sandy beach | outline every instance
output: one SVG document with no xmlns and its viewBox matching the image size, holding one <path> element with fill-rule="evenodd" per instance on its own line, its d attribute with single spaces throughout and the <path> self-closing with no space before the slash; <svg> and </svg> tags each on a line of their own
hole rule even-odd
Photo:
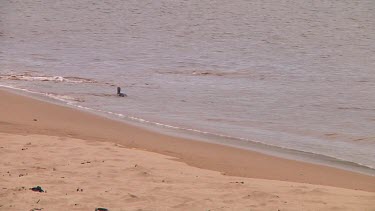
<svg viewBox="0 0 375 211">
<path fill-rule="evenodd" d="M 255 152 L 165 135 L 70 108 L 18 95 L 4 90 L 0 90 L 0 150 L 1 154 L 0 165 L 0 210 L 31 210 L 35 208 L 46 210 L 93 210 L 97 207 L 105 207 L 111 210 L 375 210 L 375 177 L 328 167 L 274 157 Z M 28 189 L 35 186 L 40 186 L 47 192 L 39 193 Z"/>
</svg>

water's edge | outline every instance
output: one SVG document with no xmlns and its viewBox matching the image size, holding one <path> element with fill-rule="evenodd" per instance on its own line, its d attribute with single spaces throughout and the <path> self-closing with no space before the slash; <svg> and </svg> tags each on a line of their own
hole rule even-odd
<svg viewBox="0 0 375 211">
<path fill-rule="evenodd" d="M 338 159 L 333 157 L 307 152 L 284 148 L 250 140 L 243 140 L 239 138 L 232 137 L 218 134 L 214 134 L 207 132 L 194 129 L 184 128 L 177 127 L 134 117 L 107 111 L 81 106 L 67 100 L 56 97 L 48 93 L 43 93 L 15 87 L 0 84 L 0 88 L 6 91 L 23 96 L 25 96 L 50 103 L 68 107 L 104 117 L 117 121 L 132 125 L 160 133 L 176 137 L 188 138 L 193 140 L 223 145 L 236 148 L 245 149 L 250 151 L 254 151 L 273 156 L 283 158 L 321 165 L 332 167 L 373 176 L 375 176 L 375 169 L 356 163 Z"/>
</svg>

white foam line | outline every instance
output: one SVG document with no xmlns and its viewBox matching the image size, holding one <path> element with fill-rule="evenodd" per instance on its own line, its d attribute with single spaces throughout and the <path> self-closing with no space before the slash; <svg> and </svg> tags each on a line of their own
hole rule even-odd
<svg viewBox="0 0 375 211">
<path fill-rule="evenodd" d="M 21 88 L 5 85 L 0 85 L 0 87 L 4 87 L 6 88 L 13 89 L 30 93 L 35 94 L 43 95 L 68 104 L 68 105 L 76 107 L 87 110 L 96 111 L 103 113 L 104 113 L 117 116 L 122 118 L 126 118 L 137 121 L 142 123 L 146 123 L 160 126 L 173 129 L 190 131 L 199 133 L 204 134 L 217 136 L 225 138 L 241 140 L 246 141 L 250 141 L 263 144 L 262 142 L 254 141 L 245 138 L 235 137 L 230 136 L 221 134 L 212 133 L 195 129 L 180 127 L 170 125 L 157 122 L 151 121 L 136 117 L 132 116 L 126 116 L 122 114 L 116 113 L 110 111 L 106 111 L 98 109 L 94 109 L 87 107 L 75 104 L 74 102 L 64 99 L 60 98 L 57 96 L 48 93 L 32 91 L 27 89 Z M 275 146 L 273 147 L 277 147 L 279 146 Z M 274 145 L 269 145 L 272 146 Z"/>
<path fill-rule="evenodd" d="M 82 109 L 91 111 L 95 112 L 99 112 L 115 116 L 122 118 L 125 118 L 143 123 L 151 124 L 172 129 L 190 131 L 198 133 L 207 135 L 216 136 L 226 139 L 231 139 L 252 142 L 257 144 L 261 144 L 265 146 L 274 147 L 281 149 L 287 150 L 291 150 L 304 153 L 308 153 L 319 156 L 323 156 L 328 157 L 344 162 L 348 162 L 372 169 L 374 169 L 375 167 L 363 164 L 334 157 L 309 151 L 298 150 L 265 143 L 258 141 L 248 139 L 239 137 L 235 137 L 221 134 L 208 132 L 195 129 L 180 127 L 170 125 L 151 121 L 136 117 L 130 116 L 125 115 L 108 111 L 101 110 L 99 109 L 95 109 L 75 104 L 74 102 L 63 99 L 48 93 L 38 92 L 33 91 L 26 89 L 5 85 L 0 85 L 0 87 L 3 87 L 22 91 L 39 95 L 43 95 L 65 103 L 68 105 Z"/>
<path fill-rule="evenodd" d="M 30 81 L 46 81 L 59 82 L 78 83 L 95 83 L 95 81 L 89 80 L 91 79 L 76 78 L 71 77 L 55 76 L 38 76 L 20 75 L 0 75 L 0 78 L 11 80 Z"/>
</svg>

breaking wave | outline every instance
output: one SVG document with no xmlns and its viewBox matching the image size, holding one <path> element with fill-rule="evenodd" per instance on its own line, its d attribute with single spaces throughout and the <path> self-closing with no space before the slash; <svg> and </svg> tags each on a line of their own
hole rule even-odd
<svg viewBox="0 0 375 211">
<path fill-rule="evenodd" d="M 8 74 L 4 75 L 0 75 L 0 79 L 6 80 L 25 81 L 37 81 L 54 82 L 59 83 L 57 82 L 77 83 L 97 83 L 97 81 L 90 79 L 78 77 L 73 77 L 53 76 L 42 76 L 27 74 Z"/>
</svg>

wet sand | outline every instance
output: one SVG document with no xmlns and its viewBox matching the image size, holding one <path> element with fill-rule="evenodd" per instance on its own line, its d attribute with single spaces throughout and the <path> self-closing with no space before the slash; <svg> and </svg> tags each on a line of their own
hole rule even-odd
<svg viewBox="0 0 375 211">
<path fill-rule="evenodd" d="M 105 206 L 114 210 L 134 210 L 138 209 L 155 210 L 175 209 L 180 210 L 195 209 L 218 210 L 265 209 L 310 210 L 319 209 L 374 210 L 375 177 L 328 167 L 274 157 L 254 152 L 218 145 L 164 135 L 88 113 L 14 94 L 0 89 L 0 147 L 2 158 L 0 163 L 1 193 L 0 206 L 13 210 L 22 210 L 40 207 L 46 209 L 63 210 L 67 208 L 74 210 L 92 210 L 97 206 Z M 27 189 L 38 184 L 47 190 L 47 193 L 36 193 Z"/>
</svg>

